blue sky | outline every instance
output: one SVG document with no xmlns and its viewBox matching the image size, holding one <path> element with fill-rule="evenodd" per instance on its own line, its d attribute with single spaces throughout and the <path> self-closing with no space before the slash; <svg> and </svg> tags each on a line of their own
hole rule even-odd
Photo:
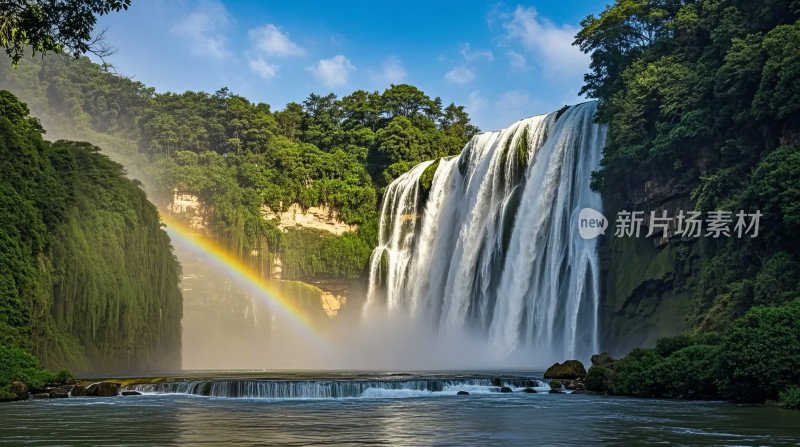
<svg viewBox="0 0 800 447">
<path fill-rule="evenodd" d="M 382 91 L 392 83 L 415 84 L 431 96 L 466 106 L 475 123 L 484 131 L 505 127 L 523 117 L 548 112 L 583 99 L 577 96 L 589 59 L 570 44 L 582 18 L 603 11 L 606 1 L 573 0 L 503 3 L 479 1 L 427 2 L 394 2 L 163 0 L 134 0 L 130 10 L 99 18 L 98 29 L 108 27 L 107 41 L 118 50 L 109 60 L 119 73 L 164 91 L 202 90 L 212 92 L 224 86 L 254 101 L 269 103 L 275 111 L 292 101 L 300 102 L 311 93 L 344 95 L 358 89 Z"/>
</svg>

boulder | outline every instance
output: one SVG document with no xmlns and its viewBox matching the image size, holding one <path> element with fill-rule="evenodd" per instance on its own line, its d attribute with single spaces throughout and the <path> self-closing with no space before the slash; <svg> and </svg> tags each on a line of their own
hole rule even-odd
<svg viewBox="0 0 800 447">
<path fill-rule="evenodd" d="M 463 391 L 459 391 L 458 390 L 457 395 L 468 395 L 470 394 L 466 391 L 465 391 L 461 390 Z M 123 395 L 125 395 L 124 393 L 126 392 L 123 392 Z"/>
<path fill-rule="evenodd" d="M 524 381 L 524 386 L 527 387 L 532 388 L 538 386 L 538 384 L 536 381 L 528 379 Z"/>
<path fill-rule="evenodd" d="M 525 393 L 536 393 L 538 392 L 534 389 L 530 387 L 527 387 L 522 390 Z"/>
<path fill-rule="evenodd" d="M 502 386 L 502 380 L 499 378 L 492 378 L 491 382 L 493 387 L 494 386 L 498 387 Z"/>
<path fill-rule="evenodd" d="M 119 383 L 111 382 L 100 382 L 89 385 L 87 388 L 86 386 L 85 394 L 86 396 L 99 397 L 106 397 L 117 396 L 121 385 Z"/>
<path fill-rule="evenodd" d="M 26 400 L 30 397 L 28 388 L 26 384 L 22 382 L 18 381 L 13 381 L 10 387 L 10 391 L 13 396 L 12 398 L 16 400 Z"/>
<path fill-rule="evenodd" d="M 50 397 L 49 393 L 35 393 L 37 394 L 32 394 L 31 397 L 33 399 L 46 399 Z"/>
<path fill-rule="evenodd" d="M 552 380 L 549 384 L 552 390 L 553 389 L 561 390 L 563 386 L 562 382 L 558 380 Z"/>
<path fill-rule="evenodd" d="M 505 393 L 511 393 L 512 391 L 513 390 L 509 387 L 504 386 L 500 388 L 500 392 Z"/>
<path fill-rule="evenodd" d="M 567 379 L 571 380 L 578 379 L 583 379 L 586 375 L 586 370 L 581 362 L 576 360 L 568 360 L 563 363 L 557 363 L 548 368 L 544 375 L 544 379 Z"/>
<path fill-rule="evenodd" d="M 86 396 L 86 386 L 84 385 L 74 385 L 70 392 L 72 397 Z"/>
<path fill-rule="evenodd" d="M 123 396 L 133 396 L 142 395 L 142 393 L 134 390 L 126 390 L 119 393 Z M 461 391 L 459 391 L 459 395 L 461 393 L 465 393 L 467 392 Z"/>
<path fill-rule="evenodd" d="M 59 387 L 57 388 L 53 388 L 53 389 L 49 391 L 48 397 L 51 398 L 65 398 L 69 397 L 69 393 L 64 389 Z"/>
<path fill-rule="evenodd" d="M 565 389 L 570 390 L 583 390 L 585 389 L 585 385 L 583 380 L 577 379 L 575 380 L 561 380 L 563 383 Z"/>
<path fill-rule="evenodd" d="M 609 352 L 603 352 L 602 354 L 596 354 L 591 356 L 591 362 L 593 366 L 601 366 L 606 368 L 613 369 L 613 365 L 616 360 L 611 355 Z"/>
<path fill-rule="evenodd" d="M 558 394 L 565 393 L 562 390 L 558 389 L 551 388 L 549 391 L 550 394 Z"/>
</svg>

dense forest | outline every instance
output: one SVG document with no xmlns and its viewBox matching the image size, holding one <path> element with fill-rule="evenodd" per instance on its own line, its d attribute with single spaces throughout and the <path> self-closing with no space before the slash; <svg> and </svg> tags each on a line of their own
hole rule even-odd
<svg viewBox="0 0 800 447">
<path fill-rule="evenodd" d="M 67 62 L 57 57 L 20 59 L 18 67 L 0 63 L 0 87 L 16 92 L 29 103 L 49 129 L 61 136 L 95 142 L 124 163 L 134 177 L 144 179 L 154 202 L 168 205 L 175 192 L 191 194 L 200 200 L 208 230 L 232 251 L 245 257 L 257 249 L 261 259 L 250 259 L 268 267 L 276 254 L 282 259 L 284 279 L 302 279 L 323 274 L 352 279 L 363 276 L 372 249 L 377 242 L 377 207 L 382 190 L 390 181 L 420 161 L 457 154 L 478 129 L 472 125 L 463 106 L 447 105 L 410 85 L 393 85 L 381 93 L 360 90 L 338 99 L 335 95 L 311 94 L 304 102 L 287 104 L 283 110 L 273 111 L 267 103 L 254 104 L 224 88 L 212 94 L 203 92 L 158 93 L 143 84 L 109 71 L 85 58 Z M 280 232 L 275 221 L 262 219 L 263 206 L 274 212 L 286 211 L 293 203 L 306 208 L 325 205 L 343 222 L 358 226 L 358 231 L 336 237 L 308 230 Z"/>
<path fill-rule="evenodd" d="M 162 228 L 156 208 L 148 201 L 140 183 L 126 178 L 122 166 L 111 160 L 92 145 L 61 140 L 54 143 L 43 140 L 44 130 L 37 119 L 30 117 L 28 107 L 7 91 L 0 91 L 0 258 L 0 387 L 6 386 L 10 380 L 23 377 L 30 386 L 40 386 L 51 377 L 37 366 L 100 370 L 120 369 L 135 370 L 180 367 L 182 299 L 178 285 L 180 269 L 166 233 Z"/>
<path fill-rule="evenodd" d="M 642 334 L 656 335 L 670 317 L 691 336 L 662 340 L 654 350 L 636 350 L 618 366 L 618 379 L 610 387 L 620 393 L 642 395 L 685 395 L 691 390 L 700 394 L 754 401 L 800 395 L 796 386 L 800 381 L 800 246 L 795 236 L 800 224 L 800 41 L 800 3 L 792 1 L 705 0 L 701 1 L 619 0 L 599 15 L 585 19 L 575 41 L 592 59 L 583 92 L 599 100 L 597 120 L 610 126 L 601 169 L 593 175 L 593 187 L 602 193 L 607 216 L 624 209 L 667 210 L 673 217 L 676 209 L 763 212 L 757 238 L 671 238 L 664 247 L 653 248 L 653 242 L 608 238 L 605 249 L 611 261 L 606 300 L 606 322 L 620 338 L 641 339 Z"/>
</svg>

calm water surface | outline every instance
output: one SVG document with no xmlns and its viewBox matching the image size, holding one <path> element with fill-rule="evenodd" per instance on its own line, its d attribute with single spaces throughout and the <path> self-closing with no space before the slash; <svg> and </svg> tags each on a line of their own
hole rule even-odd
<svg viewBox="0 0 800 447">
<path fill-rule="evenodd" d="M 390 393 L 366 393 L 361 397 L 338 399 L 236 399 L 175 394 L 160 394 L 107 398 L 75 398 L 56 400 L 37 400 L 0 404 L 0 445 L 402 445 L 645 445 L 800 445 L 800 412 L 714 402 L 659 400 L 560 394 L 498 393 L 473 389 L 471 396 L 455 396 L 452 391 L 428 392 L 395 390 Z"/>
</svg>

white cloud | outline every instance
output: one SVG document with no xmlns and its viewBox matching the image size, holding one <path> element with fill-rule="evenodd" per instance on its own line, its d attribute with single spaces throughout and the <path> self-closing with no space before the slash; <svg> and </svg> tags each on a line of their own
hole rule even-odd
<svg viewBox="0 0 800 447">
<path fill-rule="evenodd" d="M 471 50 L 470 46 L 468 43 L 461 45 L 460 52 L 466 61 L 470 62 L 475 60 L 484 59 L 488 61 L 493 61 L 494 57 L 492 51 L 488 50 Z"/>
<path fill-rule="evenodd" d="M 277 75 L 278 67 L 277 65 L 268 63 L 262 58 L 255 59 L 251 59 L 249 62 L 249 67 L 264 80 L 269 80 L 273 78 Z"/>
<path fill-rule="evenodd" d="M 201 4 L 199 8 L 195 10 L 178 22 L 171 30 L 172 34 L 188 39 L 190 43 L 190 50 L 194 54 L 214 59 L 221 60 L 231 57 L 231 53 L 227 48 L 229 24 L 231 20 L 228 11 L 222 3 L 215 1 L 209 1 Z"/>
<path fill-rule="evenodd" d="M 381 84 L 385 85 L 402 83 L 407 77 L 407 72 L 401 61 L 395 57 L 391 57 L 382 64 L 381 71 L 373 74 L 373 80 Z"/>
<path fill-rule="evenodd" d="M 249 35 L 255 48 L 269 56 L 300 56 L 305 54 L 305 50 L 290 40 L 288 32 L 285 32 L 280 28 L 272 24 L 267 25 L 249 30 Z"/>
<path fill-rule="evenodd" d="M 503 93 L 495 103 L 495 108 L 499 111 L 513 111 L 515 116 L 527 116 L 531 115 L 530 111 L 525 110 L 528 105 L 529 107 L 530 99 L 530 93 L 520 90 L 516 90 L 514 91 L 510 91 Z"/>
<path fill-rule="evenodd" d="M 344 55 L 338 55 L 332 58 L 320 60 L 317 64 L 307 68 L 317 79 L 328 87 L 336 87 L 341 86 L 347 83 L 350 74 L 357 69 Z"/>
<path fill-rule="evenodd" d="M 534 7 L 526 8 L 518 6 L 512 15 L 510 20 L 503 25 L 507 32 L 507 38 L 512 41 L 520 43 L 523 48 L 530 52 L 541 65 L 545 74 L 554 77 L 577 75 L 585 72 L 589 64 L 589 56 L 583 53 L 576 47 L 571 45 L 578 29 L 569 25 L 558 26 L 552 23 L 549 19 L 540 17 Z"/>
<path fill-rule="evenodd" d="M 513 71 L 525 71 L 529 68 L 527 65 L 527 61 L 523 55 L 515 51 L 511 50 L 506 53 L 509 60 L 509 68 Z"/>
<path fill-rule="evenodd" d="M 475 79 L 475 75 L 473 71 L 467 66 L 462 65 L 454 68 L 445 74 L 444 79 L 459 85 L 464 85 L 470 82 Z"/>
<path fill-rule="evenodd" d="M 479 90 L 473 90 L 468 96 L 466 107 L 465 107 L 470 116 L 474 117 L 480 114 L 485 107 L 488 103 L 488 100 L 484 98 L 481 94 Z"/>
</svg>

